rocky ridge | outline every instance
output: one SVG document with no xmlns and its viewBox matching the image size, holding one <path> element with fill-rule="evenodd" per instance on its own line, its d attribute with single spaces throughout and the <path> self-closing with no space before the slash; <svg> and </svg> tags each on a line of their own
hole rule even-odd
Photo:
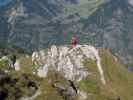
<svg viewBox="0 0 133 100">
<path fill-rule="evenodd" d="M 38 70 L 37 69 L 37 74 L 41 77 L 46 77 L 49 70 L 54 70 L 58 72 L 61 72 L 66 79 L 75 81 L 79 81 L 86 77 L 87 77 L 88 74 L 92 74 L 90 73 L 92 72 L 88 73 L 90 72 L 85 67 L 83 63 L 86 60 L 90 59 L 96 61 L 98 71 L 101 78 L 101 81 L 105 86 L 106 82 L 104 78 L 104 75 L 103 70 L 101 64 L 101 60 L 97 49 L 94 47 L 90 45 L 77 45 L 76 47 L 72 48 L 71 48 L 68 46 L 51 46 L 47 51 L 43 50 L 36 52 L 34 52 L 32 56 L 32 60 L 38 67 L 38 65 L 40 66 Z"/>
<path fill-rule="evenodd" d="M 17 98 L 17 100 L 74 100 L 120 100 L 118 99 L 127 100 L 132 100 L 132 73 L 128 72 L 124 67 L 124 66 L 119 63 L 116 57 L 115 57 L 107 50 L 101 48 L 98 49 L 90 45 L 78 45 L 73 48 L 67 45 L 62 45 L 58 46 L 54 45 L 46 49 L 38 50 L 33 53 L 32 56 L 24 53 L 14 54 L 5 56 L 0 58 L 0 73 L 1 77 L 0 84 L 4 82 L 2 81 L 5 80 L 4 88 L 0 85 L 0 89 L 1 89 L 0 93 L 6 93 L 7 96 L 3 98 Z M 13 55 L 16 55 L 16 62 L 13 67 L 11 60 Z M 13 82 L 17 83 L 17 85 L 11 86 Z M 16 87 L 21 91 L 22 92 L 17 92 Z M 10 82 L 5 81 L 9 78 Z M 0 98 L 4 95 L 0 94 Z M 23 81 L 26 86 L 23 86 Z M 7 93 L 6 89 L 10 90 Z"/>
</svg>

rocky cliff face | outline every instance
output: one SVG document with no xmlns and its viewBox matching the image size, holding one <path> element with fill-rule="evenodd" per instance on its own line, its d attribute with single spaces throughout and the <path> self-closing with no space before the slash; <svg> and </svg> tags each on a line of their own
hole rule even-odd
<svg viewBox="0 0 133 100">
<path fill-rule="evenodd" d="M 106 82 L 104 78 L 104 75 L 103 70 L 101 64 L 101 60 L 98 51 L 95 47 L 87 45 L 77 45 L 76 47 L 72 48 L 71 48 L 67 46 L 62 46 L 56 47 L 58 46 L 52 46 L 48 51 L 42 50 L 38 52 L 34 52 L 32 56 L 32 59 L 35 64 L 41 67 L 38 70 L 38 75 L 42 77 L 46 77 L 49 70 L 54 70 L 58 72 L 61 72 L 63 75 L 67 80 L 80 81 L 84 78 L 85 78 L 89 75 L 87 74 L 91 74 L 91 72 L 89 73 L 88 69 L 85 67 L 84 63 L 85 61 L 90 59 L 91 60 L 96 61 L 97 67 L 101 78 L 101 82 L 104 84 L 106 84 Z"/>
</svg>

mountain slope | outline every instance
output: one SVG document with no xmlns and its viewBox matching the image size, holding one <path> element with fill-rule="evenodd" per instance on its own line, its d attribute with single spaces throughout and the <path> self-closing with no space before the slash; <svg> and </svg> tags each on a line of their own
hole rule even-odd
<svg viewBox="0 0 133 100">
<path fill-rule="evenodd" d="M 101 6 L 99 10 L 95 13 L 87 20 L 89 21 L 84 23 L 86 23 L 83 29 L 85 32 L 86 34 L 88 31 L 94 34 L 92 35 L 88 33 L 87 35 L 89 35 L 89 39 L 90 39 L 92 43 L 95 43 L 106 48 L 109 48 L 118 58 L 119 56 L 120 61 L 125 64 L 129 65 L 129 67 L 132 67 L 132 45 L 132 31 L 133 33 L 132 26 L 133 22 L 132 21 L 133 14 L 132 12 L 132 8 L 130 4 L 129 4 L 127 0 L 111 0 L 110 2 Z"/>
<path fill-rule="evenodd" d="M 128 65 L 129 69 L 132 69 L 133 62 L 132 41 L 133 41 L 132 36 L 132 32 L 133 32 L 132 28 L 133 22 L 132 23 L 133 12 L 132 14 L 133 9 L 132 5 L 126 0 L 81 0 L 74 1 L 68 0 L 42 0 L 38 1 L 34 0 L 26 1 L 28 0 L 15 0 L 10 3 L 6 6 L 0 8 L 0 25 L 3 27 L 0 27 L 0 40 L 1 46 L 16 47 L 22 48 L 27 51 L 31 52 L 38 49 L 42 49 L 51 45 L 56 43 L 56 45 L 69 43 L 70 39 L 74 33 L 77 35 L 80 44 L 85 43 L 94 45 L 98 47 L 103 47 L 111 49 L 114 55 L 118 56 L 122 63 Z"/>
<path fill-rule="evenodd" d="M 133 73 L 128 71 L 127 70 L 123 65 L 119 63 L 117 58 L 112 55 L 108 50 L 100 49 L 100 53 L 102 61 L 102 66 L 105 74 L 105 78 L 107 82 L 108 86 L 107 84 L 107 89 L 109 90 L 116 95 L 121 97 L 121 99 L 126 100 L 131 100 L 133 98 L 132 95 L 133 91 L 132 87 L 133 81 L 132 83 L 133 78 L 133 76 L 132 78 Z M 129 91 L 128 92 L 128 93 L 125 92 Z"/>
<path fill-rule="evenodd" d="M 74 84 L 76 87 L 78 91 L 78 94 L 75 96 L 73 95 L 67 98 L 67 100 L 90 100 L 88 99 L 95 100 L 120 100 L 118 99 L 127 100 L 132 100 L 133 96 L 132 95 L 133 90 L 132 86 L 133 82 L 132 83 L 133 77 L 131 76 L 133 76 L 132 72 L 129 72 L 124 66 L 119 63 L 117 58 L 110 53 L 109 50 L 101 49 L 98 50 L 101 61 L 101 64 L 104 75 L 106 82 L 106 84 L 103 84 L 100 78 L 101 78 L 97 65 L 97 61 L 95 57 L 93 59 L 87 58 L 87 55 L 91 57 L 92 56 L 93 58 L 93 52 L 89 51 L 89 49 L 88 48 L 85 55 L 83 52 L 81 53 L 80 49 L 85 49 L 83 45 L 81 47 L 77 48 L 75 47 L 73 52 L 71 52 L 71 56 L 68 56 L 73 58 L 76 57 L 76 58 L 72 60 L 78 63 L 79 63 L 78 58 L 79 60 L 78 56 L 84 54 L 83 59 L 84 57 L 83 65 L 84 63 L 84 69 L 88 68 L 88 76 L 83 78 L 79 81 L 77 81 L 74 79 L 72 79 Z M 56 99 L 63 100 L 61 98 L 62 98 L 64 98 L 65 94 L 61 94 L 58 90 L 61 87 L 68 88 L 69 86 L 69 81 L 67 84 L 68 77 L 62 77 L 65 76 L 61 73 L 63 72 L 66 72 L 68 76 L 71 75 L 73 76 L 74 75 L 70 73 L 68 67 L 70 66 L 65 66 L 63 65 L 67 65 L 67 61 L 62 65 L 64 67 L 64 71 L 62 70 L 57 73 L 52 70 L 49 70 L 48 74 L 44 81 L 43 82 L 50 80 L 52 80 L 52 83 L 51 82 L 47 84 L 46 82 L 44 86 L 42 85 L 41 87 L 44 92 L 35 99 L 38 100 L 43 100 L 43 97 L 45 97 L 49 100 Z M 43 50 L 39 53 L 37 58 L 41 58 L 39 59 L 37 59 L 39 65 L 42 64 L 41 66 L 45 67 L 47 66 L 42 66 L 49 63 L 52 63 L 45 60 L 40 60 L 46 57 L 47 59 L 47 51 L 49 55 L 48 57 L 52 60 L 55 55 L 51 54 L 50 52 L 51 52 L 49 48 L 48 50 L 44 51 Z M 63 96 L 59 99 L 58 97 L 55 90 L 53 89 L 57 89 L 57 90 L 61 96 Z M 57 88 L 56 86 L 52 89 L 50 85 L 50 84 L 54 84 L 54 83 L 57 84 Z M 76 68 L 77 65 L 72 66 L 75 68 L 74 74 L 78 73 L 78 69 L 77 71 Z M 58 51 L 59 56 L 61 52 L 64 52 L 62 51 Z M 58 56 L 57 56 L 55 61 L 58 60 Z M 72 54 L 75 52 L 76 56 Z M 63 58 L 62 58 L 61 62 L 65 59 Z M 81 75 L 85 74 L 84 73 L 83 71 Z M 58 69 L 58 67 L 56 65 L 57 71 Z M 63 56 L 66 58 L 67 58 L 67 56 Z M 45 68 L 43 72 L 47 71 L 45 70 Z M 49 92 L 45 94 L 48 90 Z M 57 65 L 59 64 L 57 63 L 56 63 Z M 46 86 L 47 88 L 47 89 L 45 88 Z M 42 53 L 45 52 L 44 54 Z M 57 98 L 54 97 L 56 96 Z M 87 52 L 88 50 L 88 54 Z M 52 95 L 53 93 L 53 97 Z"/>
<path fill-rule="evenodd" d="M 52 84 L 56 84 L 56 80 L 59 86 L 55 87 L 57 88 L 57 91 L 60 86 L 68 86 L 67 81 L 68 80 L 72 80 L 74 83 L 77 88 L 78 92 L 77 96 L 72 96 L 74 100 L 89 100 L 87 99 L 96 100 L 117 100 L 121 99 L 128 100 L 132 100 L 132 91 L 133 93 L 132 84 L 132 80 L 133 80 L 132 76 L 133 74 L 127 70 L 124 66 L 119 63 L 117 58 L 111 54 L 108 50 L 103 49 L 99 49 L 98 54 L 97 56 L 95 54 L 96 51 L 95 51 L 94 47 L 89 46 L 85 45 L 81 45 L 76 47 L 72 49 L 70 49 L 70 54 L 67 54 L 67 47 L 57 47 L 57 52 L 59 53 L 56 53 L 56 47 L 51 47 L 51 49 L 43 50 L 40 51 L 33 54 L 33 57 L 36 62 L 37 65 L 42 66 L 39 70 L 43 70 L 43 75 L 47 78 L 44 82 L 47 80 L 51 80 L 51 76 L 52 78 Z M 42 100 L 44 94 L 48 99 L 48 100 L 53 98 L 52 96 L 50 99 L 48 95 L 51 95 L 51 93 L 54 93 L 47 90 L 45 90 L 45 85 L 44 87 L 42 86 L 43 91 L 49 91 L 50 94 L 46 94 L 42 93 L 42 95 L 38 96 L 36 100 Z M 102 59 L 100 61 L 101 70 L 104 72 L 101 74 L 98 67 L 100 65 L 98 64 L 99 60 L 98 59 Z M 88 72 L 89 73 L 86 78 L 86 76 L 81 77 L 87 70 Z M 68 66 L 67 61 L 67 60 L 64 59 L 71 59 L 71 63 L 70 61 Z M 107 83 L 104 83 L 101 79 L 102 76 Z M 78 66 L 81 66 L 80 71 L 78 70 Z M 65 57 L 59 60 L 60 56 Z M 73 70 L 73 74 L 68 70 Z M 57 67 L 53 68 L 52 68 L 55 64 L 56 66 Z M 79 63 L 83 62 L 83 66 Z M 70 76 L 73 77 L 72 79 L 68 77 Z M 79 73 L 81 70 L 82 68 L 82 73 Z M 49 73 L 48 76 L 45 72 Z M 50 85 L 47 85 L 49 88 L 46 89 L 49 89 Z M 83 55 L 83 58 L 81 58 L 81 55 Z M 60 69 L 60 63 L 62 64 Z M 97 59 L 98 55 L 100 58 Z M 85 60 L 83 61 L 79 62 L 81 61 L 79 60 Z M 65 61 L 65 63 L 62 63 L 62 62 Z M 56 70 L 55 73 L 53 70 Z M 62 49 L 64 48 L 66 51 Z M 61 52 L 65 52 L 65 53 L 61 53 Z M 58 73 L 56 73 L 57 70 Z M 44 59 L 46 58 L 47 60 Z M 50 70 L 45 70 L 48 69 Z M 78 73 L 80 74 L 79 76 Z M 63 75 L 64 77 L 61 76 Z M 70 99 L 71 97 L 68 100 Z"/>
<path fill-rule="evenodd" d="M 32 51 L 39 48 L 43 48 L 51 44 L 53 44 L 68 43 L 70 35 L 72 35 L 70 31 L 77 31 L 77 29 L 72 30 L 72 26 L 76 26 L 79 20 L 83 17 L 88 18 L 92 13 L 96 11 L 100 5 L 104 3 L 107 0 L 76 0 L 79 2 L 75 3 L 74 3 L 70 0 L 39 0 L 41 1 L 33 0 L 28 0 L 30 1 L 24 0 L 16 0 L 11 2 L 13 3 L 9 5 L 2 8 L 1 9 L 1 18 L 5 19 L 6 20 L 2 23 L 1 21 L 1 23 L 4 28 L 1 28 L 5 31 L 1 32 L 0 33 L 2 37 L 2 38 L 6 38 L 8 45 L 13 46 L 17 46 L 25 49 L 28 51 Z M 5 37 L 4 34 L 7 33 Z M 63 38 L 66 36 L 68 38 Z M 62 28 L 66 28 L 65 30 Z"/>
<path fill-rule="evenodd" d="M 0 85 L 0 99 L 2 95 L 3 97 L 3 90 L 6 95 L 8 95 L 3 98 L 20 98 L 20 100 L 30 100 L 28 99 L 39 100 L 76 100 L 118 100 L 120 99 L 125 100 L 132 100 L 133 96 L 132 94 L 133 92 L 132 84 L 133 76 L 132 72 L 130 72 L 122 65 L 118 62 L 117 58 L 110 53 L 109 50 L 101 49 L 96 49 L 95 47 L 87 45 L 82 45 L 72 48 L 65 46 L 53 46 L 47 49 L 42 50 L 34 52 L 32 57 L 26 54 L 16 54 L 20 64 L 20 69 L 16 71 L 12 68 L 7 63 L 11 56 L 3 57 L 0 60 L 0 72 L 1 76 L 0 84 L 4 83 L 6 85 Z M 16 82 L 16 85 L 11 86 L 12 82 Z M 102 69 L 103 73 L 101 75 L 101 71 L 98 69 Z M 102 78 L 104 76 L 105 84 Z M 10 90 L 7 93 L 6 89 Z M 16 69 L 16 64 L 14 65 L 15 69 Z M 15 93 L 19 90 L 20 92 Z M 41 78 L 37 76 L 43 77 Z M 64 47 L 65 51 L 63 49 Z"/>
</svg>

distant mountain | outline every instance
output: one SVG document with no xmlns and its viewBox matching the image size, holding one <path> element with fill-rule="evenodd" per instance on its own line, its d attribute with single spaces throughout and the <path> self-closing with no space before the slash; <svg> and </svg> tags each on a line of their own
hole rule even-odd
<svg viewBox="0 0 133 100">
<path fill-rule="evenodd" d="M 47 47 L 53 44 L 59 45 L 62 44 L 66 44 L 70 43 L 70 40 L 73 34 L 76 34 L 78 38 L 80 44 L 91 44 L 100 47 L 108 48 L 117 56 L 118 56 L 121 62 L 130 66 L 132 66 L 133 62 L 133 43 L 132 45 L 133 40 L 132 36 L 133 28 L 132 30 L 133 20 L 132 22 L 133 14 L 133 8 L 130 0 L 125 0 L 70 0 L 38 0 L 40 1 L 34 0 L 14 0 L 6 6 L 0 8 L 0 40 L 1 46 L 16 47 L 22 48 L 29 52 Z"/>
<path fill-rule="evenodd" d="M 133 31 L 132 27 L 133 23 L 132 19 L 133 17 L 133 9 L 131 5 L 126 1 L 128 0 L 113 0 L 101 6 L 99 10 L 97 10 L 88 20 L 88 24 L 87 22 L 83 30 L 89 31 L 87 30 L 91 30 L 90 25 L 92 27 L 92 33 L 94 32 L 96 36 L 99 36 L 99 40 L 98 37 L 96 40 L 98 40 L 96 43 L 101 42 L 100 46 L 103 45 L 103 47 L 109 48 L 115 55 L 119 57 L 122 62 L 122 63 L 131 65 L 132 67 L 133 59 L 133 48 L 132 50 L 133 44 L 132 45 L 133 40 L 132 35 Z M 95 36 L 94 37 L 95 39 Z"/>
<path fill-rule="evenodd" d="M 79 21 L 82 19 L 87 18 L 95 11 L 98 9 L 99 5 L 103 4 L 106 0 L 78 0 L 78 3 L 75 3 L 70 0 L 39 0 L 41 1 L 33 0 L 14 0 L 12 3 L 7 6 L 3 7 L 0 9 L 1 13 L 1 24 L 4 28 L 0 29 L 4 31 L 0 32 L 2 40 L 8 40 L 9 45 L 13 45 L 18 46 L 25 49 L 29 51 L 33 51 L 34 49 L 43 48 L 51 44 L 57 44 L 68 43 L 73 32 L 74 33 L 80 32 L 79 30 L 82 28 Z M 3 35 L 8 34 L 5 36 Z"/>
<path fill-rule="evenodd" d="M 11 2 L 13 0 L 0 0 L 0 6 L 4 6 Z"/>
</svg>

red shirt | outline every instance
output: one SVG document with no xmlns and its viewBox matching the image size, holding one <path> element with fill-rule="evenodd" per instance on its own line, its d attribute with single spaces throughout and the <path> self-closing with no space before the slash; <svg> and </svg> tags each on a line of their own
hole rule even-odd
<svg viewBox="0 0 133 100">
<path fill-rule="evenodd" d="M 77 38 L 76 37 L 72 37 L 72 39 L 71 44 L 72 48 L 76 46 L 77 44 Z"/>
</svg>

